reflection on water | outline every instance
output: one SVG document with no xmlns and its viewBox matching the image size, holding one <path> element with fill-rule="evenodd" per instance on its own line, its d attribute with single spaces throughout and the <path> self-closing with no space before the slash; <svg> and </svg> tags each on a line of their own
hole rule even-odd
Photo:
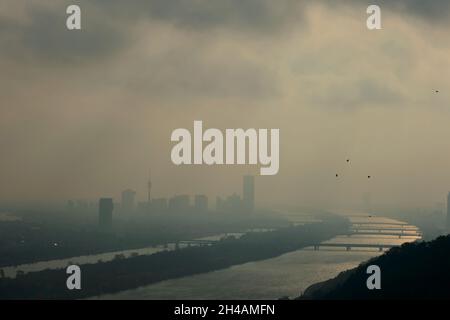
<svg viewBox="0 0 450 320">
<path fill-rule="evenodd" d="M 165 281 L 135 289 L 124 291 L 114 294 L 95 297 L 102 299 L 275 299 L 286 296 L 295 297 L 312 284 L 332 278 L 342 271 L 355 267 L 362 262 L 381 254 L 375 246 L 382 244 L 400 245 L 420 238 L 420 234 L 418 229 L 395 220 L 379 217 L 358 215 L 349 217 L 355 228 L 361 233 L 338 236 L 325 243 L 344 244 L 373 244 L 374 248 L 353 248 L 347 252 L 345 247 L 339 248 L 321 248 L 317 252 L 310 247 L 267 260 L 248 263 L 213 272 Z M 114 259 L 118 254 L 127 257 L 135 255 L 148 255 L 165 250 L 174 250 L 176 245 L 172 243 L 168 245 L 85 256 L 4 268 L 5 276 L 14 277 L 18 269 L 26 272 L 43 270 L 49 268 L 63 268 L 72 263 L 79 264 L 96 263 L 100 260 L 107 261 Z M 216 235 L 197 239 L 215 241 L 227 236 L 241 237 L 244 233 L 232 233 Z M 295 224 L 305 223 L 304 217 L 290 220 Z M 269 230 L 246 230 L 253 232 L 263 232 Z M 179 244 L 181 248 L 187 244 Z"/>
<path fill-rule="evenodd" d="M 135 289 L 120 292 L 115 294 L 103 295 L 93 299 L 276 299 L 287 296 L 292 297 L 299 296 L 308 286 L 334 277 L 343 271 L 356 267 L 362 262 L 381 254 L 376 247 L 372 248 L 352 248 L 351 252 L 343 248 L 322 249 L 318 251 L 308 248 L 285 254 L 276 258 L 234 266 L 227 269 L 176 279 L 169 280 Z M 349 236 L 338 236 L 328 242 L 333 243 L 393 244 L 398 245 L 418 239 L 421 236 L 405 236 L 369 235 L 353 235 Z M 377 222 L 382 223 L 382 227 L 395 227 L 384 223 L 391 223 L 398 227 L 398 221 L 379 217 L 367 217 L 349 217 L 352 222 Z"/>
<path fill-rule="evenodd" d="M 25 273 L 41 271 L 47 269 L 57 269 L 64 268 L 72 264 L 82 265 L 83 264 L 94 264 L 94 263 L 111 261 L 119 256 L 126 258 L 138 255 L 149 255 L 164 251 L 168 251 L 175 250 L 177 246 L 175 243 L 167 243 L 169 244 L 137 249 L 124 250 L 76 257 L 39 262 L 15 266 L 3 267 L 5 277 L 15 278 L 18 271 L 21 271 Z M 225 237 L 233 236 L 233 237 L 238 238 L 246 233 L 224 233 L 196 239 L 193 240 L 204 240 L 217 241 Z M 263 232 L 269 229 L 253 229 L 252 230 L 248 230 L 245 232 Z M 179 244 L 177 248 L 181 249 L 188 246 L 187 244 Z M 200 244 L 189 244 L 193 246 Z"/>
<path fill-rule="evenodd" d="M 102 299 L 276 299 L 284 296 L 297 297 L 310 285 L 330 278 L 345 270 L 355 267 L 361 262 L 379 254 L 375 251 L 367 252 L 356 251 L 352 252 L 334 251 L 321 251 L 299 250 L 272 259 L 235 266 L 226 269 L 203 274 L 165 281 L 136 289 L 124 291 L 115 294 L 96 297 Z"/>
<path fill-rule="evenodd" d="M 83 256 L 76 257 L 65 259 L 52 260 L 20 265 L 18 266 L 4 267 L 3 270 L 6 277 L 14 278 L 17 272 L 21 271 L 25 273 L 41 271 L 47 269 L 55 269 L 64 268 L 72 264 L 76 264 L 80 265 L 85 264 L 92 264 L 100 261 L 104 262 L 113 260 L 116 256 L 121 255 L 124 257 L 130 257 L 136 255 L 150 255 L 165 250 L 174 250 L 174 245 L 172 244 L 166 248 L 161 246 L 144 248 L 140 249 L 128 250 Z"/>
</svg>

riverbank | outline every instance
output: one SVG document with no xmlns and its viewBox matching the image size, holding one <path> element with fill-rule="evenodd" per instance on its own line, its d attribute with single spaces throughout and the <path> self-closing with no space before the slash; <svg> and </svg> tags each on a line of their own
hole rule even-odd
<svg viewBox="0 0 450 320">
<path fill-rule="evenodd" d="M 350 242 L 368 244 L 372 244 L 372 248 L 353 248 L 349 251 L 344 248 L 322 247 L 316 251 L 312 247 L 308 247 L 286 253 L 276 257 L 263 260 L 250 262 L 211 272 L 167 280 L 134 289 L 126 290 L 111 294 L 105 294 L 94 298 L 97 299 L 115 299 L 122 300 L 126 299 L 173 300 L 183 299 L 196 300 L 225 300 L 229 299 L 238 300 L 259 299 L 274 300 L 284 297 L 294 298 L 299 296 L 310 286 L 333 278 L 342 272 L 355 268 L 360 264 L 382 254 L 376 245 L 381 243 L 395 245 L 413 241 L 418 238 L 404 235 L 402 237 L 380 233 L 367 235 L 363 233 L 356 235 L 339 235 L 325 242 L 337 243 Z M 382 226 L 386 228 L 395 227 L 402 223 L 402 221 L 366 214 L 358 213 L 346 216 L 355 228 L 359 224 Z M 414 226 L 404 225 L 405 230 L 413 230 Z M 293 215 L 290 220 L 295 221 L 297 217 Z"/>
<path fill-rule="evenodd" d="M 239 239 L 228 239 L 207 247 L 196 247 L 168 252 L 162 252 L 147 256 L 141 256 L 124 259 L 119 259 L 109 262 L 81 266 L 83 281 L 83 290 L 68 291 L 65 285 L 66 274 L 64 269 L 37 272 L 19 276 L 15 279 L 0 279 L 0 298 L 7 299 L 32 298 L 82 298 L 121 291 L 138 287 L 165 280 L 213 271 L 248 262 L 268 259 L 327 240 L 348 229 L 348 222 L 342 218 L 329 218 L 325 222 L 285 228 L 268 232 L 247 234 Z"/>
<path fill-rule="evenodd" d="M 356 268 L 342 273 L 333 279 L 311 286 L 299 299 L 327 300 L 331 299 L 335 300 L 380 299 L 388 299 L 393 300 L 402 299 L 448 299 L 450 295 L 448 288 L 450 284 L 450 276 L 448 272 L 450 265 L 450 258 L 448 254 L 450 247 L 450 235 L 439 237 L 431 241 L 420 241 L 406 244 L 392 249 L 386 253 L 363 263 Z M 366 271 L 369 265 L 377 265 L 381 271 L 381 290 L 368 290 L 366 282 L 368 276 Z"/>
</svg>

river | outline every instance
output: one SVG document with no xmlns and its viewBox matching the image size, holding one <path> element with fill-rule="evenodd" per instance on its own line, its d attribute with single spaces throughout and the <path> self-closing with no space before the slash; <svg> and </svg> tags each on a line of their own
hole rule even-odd
<svg viewBox="0 0 450 320">
<path fill-rule="evenodd" d="M 310 285 L 335 277 L 341 272 L 358 266 L 362 262 L 383 253 L 376 248 L 370 249 L 366 248 L 348 250 L 337 248 L 321 249 L 316 251 L 311 248 L 305 248 L 274 258 L 235 266 L 222 270 L 176 279 L 169 280 L 146 286 L 113 294 L 102 295 L 93 299 L 277 299 L 283 297 L 297 297 Z M 399 237 L 395 235 L 371 235 L 339 236 L 326 243 L 342 243 L 393 244 L 398 245 L 419 239 L 421 235 L 409 236 L 418 230 L 413 226 L 405 225 L 408 236 Z M 352 223 L 371 223 L 374 227 L 381 226 L 394 229 L 399 221 L 381 217 L 375 217 L 368 215 L 348 216 Z M 366 231 L 371 227 L 365 227 Z"/>
<path fill-rule="evenodd" d="M 309 286 L 315 283 L 329 279 L 344 271 L 355 267 L 362 262 L 381 254 L 377 248 L 352 248 L 349 252 L 344 248 L 327 248 L 325 244 L 317 251 L 310 248 L 294 251 L 275 258 L 235 266 L 222 270 L 165 281 L 135 289 L 94 297 L 94 299 L 277 299 L 281 297 L 297 297 Z M 325 243 L 353 243 L 378 245 L 382 244 L 397 245 L 420 238 L 417 228 L 409 225 L 402 226 L 403 236 L 399 239 L 399 221 L 365 214 L 347 216 L 354 226 L 359 226 L 366 234 L 338 236 Z M 174 250 L 176 245 L 172 243 L 165 246 L 160 246 L 120 251 L 41 262 L 3 268 L 6 277 L 15 277 L 17 271 L 28 272 L 52 269 L 63 268 L 70 264 L 79 264 L 96 263 L 100 260 L 107 261 L 114 259 L 118 254 L 127 257 L 135 255 L 147 255 L 166 250 Z M 315 221 L 301 216 L 288 216 L 294 224 L 302 224 Z M 217 240 L 227 235 L 238 237 L 244 233 L 222 234 L 199 239 L 204 240 Z M 388 231 L 390 235 L 376 234 L 378 226 Z M 269 230 L 246 230 L 253 232 L 264 232 Z"/>
</svg>

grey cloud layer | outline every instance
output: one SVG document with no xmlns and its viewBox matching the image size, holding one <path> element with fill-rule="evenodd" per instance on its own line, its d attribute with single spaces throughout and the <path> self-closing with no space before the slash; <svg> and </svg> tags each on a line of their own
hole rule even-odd
<svg viewBox="0 0 450 320">
<path fill-rule="evenodd" d="M 25 23 L 16 22 L 15 17 L 0 16 L 0 52 L 16 58 L 22 58 L 26 55 L 47 61 L 83 61 L 100 56 L 105 56 L 128 45 L 131 38 L 130 26 L 142 20 L 152 20 L 170 24 L 183 29 L 198 32 L 208 32 L 215 28 L 223 28 L 230 31 L 249 32 L 255 35 L 274 36 L 274 32 L 289 30 L 290 25 L 304 23 L 304 12 L 311 3 L 321 3 L 337 7 L 345 5 L 364 6 L 372 3 L 372 1 L 324 1 L 266 0 L 137 0 L 132 1 L 114 0 L 94 0 L 92 1 L 77 1 L 83 7 L 83 25 L 85 29 L 82 33 L 68 32 L 65 28 L 65 8 L 73 1 L 51 2 L 51 5 L 41 6 L 38 1 L 28 1 L 26 5 L 30 21 Z M 412 14 L 431 22 L 448 20 L 450 9 L 450 1 L 444 0 L 423 1 L 419 0 L 381 0 L 376 3 L 399 13 Z"/>
<path fill-rule="evenodd" d="M 372 1 L 340 0 L 305 1 L 271 0 L 136 0 L 99 0 L 81 1 L 83 32 L 67 31 L 65 27 L 65 8 L 75 0 L 3 0 L 0 4 L 0 64 L 3 76 L 0 80 L 2 156 L 0 160 L 0 191 L 6 197 L 22 199 L 31 196 L 69 197 L 99 195 L 126 187 L 144 188 L 149 162 L 162 179 L 155 191 L 161 195 L 191 190 L 192 182 L 210 178 L 209 184 L 195 183 L 199 193 L 209 188 L 212 194 L 223 194 L 228 186 L 234 191 L 233 169 L 221 171 L 186 168 L 174 168 L 169 161 L 170 150 L 169 137 L 174 128 L 191 126 L 193 119 L 203 119 L 207 126 L 222 128 L 245 127 L 281 128 L 283 132 L 282 171 L 276 181 L 267 183 L 260 199 L 285 197 L 291 201 L 329 200 L 335 191 L 335 161 L 351 155 L 363 166 L 362 177 L 370 170 L 375 186 L 391 194 L 391 183 L 409 199 L 431 194 L 431 192 L 407 192 L 414 183 L 447 189 L 450 176 L 441 182 L 424 177 L 413 181 L 409 173 L 425 172 L 419 156 L 424 155 L 433 160 L 428 167 L 439 177 L 445 176 L 450 159 L 443 137 L 448 136 L 448 78 L 444 71 L 449 67 L 449 47 L 438 45 L 448 40 L 448 29 L 444 27 L 450 6 L 446 1 L 373 1 L 382 5 L 384 21 L 390 20 L 384 31 L 371 33 L 364 28 L 365 8 Z M 364 187 L 356 182 L 338 187 L 347 189 L 349 194 L 358 195 Z M 24 4 L 26 11 L 5 10 L 4 1 Z M 398 171 L 403 169 L 406 177 L 405 183 Z M 424 33 L 420 29 L 425 21 L 428 25 Z M 429 41 L 429 31 L 433 33 L 434 41 Z M 440 157 L 430 157 L 437 149 Z"/>
<path fill-rule="evenodd" d="M 0 53 L 12 59 L 39 61 L 47 63 L 83 62 L 107 55 L 122 47 L 126 41 L 120 29 L 106 20 L 98 18 L 91 20 L 91 24 L 86 32 L 68 32 L 65 26 L 66 17 L 65 12 L 65 6 L 60 4 L 50 9 L 31 3 L 27 7 L 28 20 L 22 21 L 12 18 L 0 18 Z"/>
</svg>

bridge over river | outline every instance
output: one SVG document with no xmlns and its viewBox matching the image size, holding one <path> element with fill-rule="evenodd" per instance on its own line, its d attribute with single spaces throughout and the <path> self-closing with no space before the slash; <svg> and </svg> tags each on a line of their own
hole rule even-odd
<svg viewBox="0 0 450 320">
<path fill-rule="evenodd" d="M 373 216 L 367 216 L 360 215 L 356 216 L 348 216 L 351 222 L 351 226 L 348 232 L 340 235 L 340 242 L 336 238 L 332 241 L 328 241 L 312 245 L 313 250 L 336 248 L 342 248 L 349 252 L 353 248 L 358 248 L 377 249 L 381 251 L 400 245 L 398 241 L 394 241 L 394 239 L 416 240 L 421 238 L 422 234 L 418 228 L 405 222 L 397 221 L 380 221 L 380 219 L 386 219 Z M 187 246 L 208 246 L 216 243 L 221 239 L 195 239 L 191 240 L 184 240 L 176 242 L 176 249 Z M 359 218 L 367 218 L 362 222 Z M 345 237 L 347 238 L 352 241 L 345 241 Z M 368 239 L 371 241 L 363 242 Z"/>
<path fill-rule="evenodd" d="M 342 248 L 348 251 L 359 248 L 376 249 L 380 251 L 401 245 L 404 242 L 417 240 L 422 238 L 422 234 L 418 227 L 407 224 L 409 223 L 394 220 L 388 221 L 384 218 L 368 215 L 356 215 L 351 216 L 347 216 L 350 220 L 351 224 L 348 233 L 343 234 L 333 240 L 315 244 L 310 247 L 314 250 L 337 248 Z M 399 239 L 404 239 L 404 241 L 399 241 Z M 363 220 L 359 218 L 365 218 Z"/>
<path fill-rule="evenodd" d="M 348 251 L 349 251 L 353 248 L 378 248 L 379 251 L 383 251 L 383 249 L 389 249 L 399 245 L 393 244 L 386 244 L 366 243 L 368 244 L 360 243 L 328 243 L 324 242 L 324 243 L 317 244 L 313 246 L 314 250 L 319 250 L 320 247 L 330 248 L 331 247 L 345 248 L 347 252 Z"/>
</svg>

